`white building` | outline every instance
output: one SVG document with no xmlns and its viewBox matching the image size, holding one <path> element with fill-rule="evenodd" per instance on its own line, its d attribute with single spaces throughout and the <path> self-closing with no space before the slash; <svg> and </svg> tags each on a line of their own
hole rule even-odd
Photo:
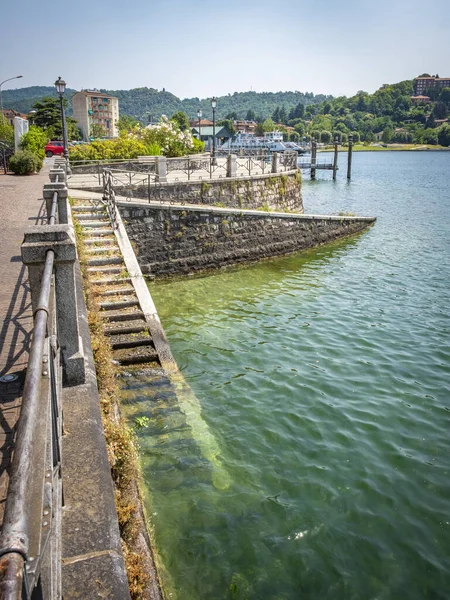
<svg viewBox="0 0 450 600">
<path fill-rule="evenodd" d="M 91 135 L 92 129 L 92 125 L 98 125 L 103 126 L 106 132 L 106 137 L 111 138 L 118 137 L 117 122 L 119 118 L 119 110 L 118 99 L 95 90 L 93 91 L 84 90 L 74 94 L 72 98 L 73 116 L 82 132 L 84 140 L 88 142 Z"/>
</svg>

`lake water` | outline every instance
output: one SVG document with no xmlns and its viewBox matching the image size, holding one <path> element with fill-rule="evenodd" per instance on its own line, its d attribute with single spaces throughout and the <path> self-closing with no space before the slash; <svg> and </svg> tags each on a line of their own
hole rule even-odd
<svg viewBox="0 0 450 600">
<path fill-rule="evenodd" d="M 183 600 L 259 599 L 264 600 L 447 600 L 450 596 L 450 351 L 449 347 L 450 215 L 450 153 L 354 153 L 352 183 L 345 182 L 345 155 L 341 155 L 338 182 L 331 182 L 331 173 L 319 174 L 316 183 L 305 177 L 303 189 L 305 212 L 330 214 L 345 211 L 379 217 L 376 225 L 362 235 L 310 251 L 200 278 L 151 284 L 150 289 L 177 360 L 199 403 L 188 419 L 162 394 L 156 410 L 145 406 L 140 413 L 150 416 L 149 426 L 140 432 L 148 506 L 169 598 Z"/>
</svg>

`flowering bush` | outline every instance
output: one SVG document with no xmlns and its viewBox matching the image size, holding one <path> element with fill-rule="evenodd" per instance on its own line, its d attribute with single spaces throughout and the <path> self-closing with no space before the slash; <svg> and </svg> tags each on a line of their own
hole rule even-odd
<svg viewBox="0 0 450 600">
<path fill-rule="evenodd" d="M 135 128 L 131 131 L 116 139 L 94 141 L 87 145 L 80 145 L 69 149 L 70 159 L 74 161 L 80 160 L 132 159 L 138 156 L 148 155 L 153 156 L 161 154 L 168 157 L 179 157 L 187 154 L 203 152 L 205 144 L 194 138 L 189 130 L 181 131 L 177 122 L 169 120 L 164 114 L 158 124 L 139 129 Z"/>
<path fill-rule="evenodd" d="M 181 131 L 178 124 L 174 121 L 169 120 L 164 114 L 157 125 L 153 125 L 141 130 L 137 134 L 147 146 L 155 144 L 161 148 L 161 152 L 164 156 L 171 157 L 176 157 L 185 155 L 194 150 L 193 138 L 190 131 Z"/>
</svg>

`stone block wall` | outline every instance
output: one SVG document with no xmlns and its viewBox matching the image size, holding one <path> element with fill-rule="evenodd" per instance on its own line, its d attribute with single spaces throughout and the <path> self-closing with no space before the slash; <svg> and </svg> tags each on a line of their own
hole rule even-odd
<svg viewBox="0 0 450 600">
<path fill-rule="evenodd" d="M 117 196 L 125 196 L 133 198 L 177 204 L 202 204 L 220 207 L 251 209 L 267 209 L 303 213 L 303 207 L 301 191 L 301 174 L 299 170 L 291 172 L 247 177 L 210 179 L 206 179 L 199 181 L 180 181 L 147 185 L 144 181 L 142 185 L 131 188 L 116 183 L 114 190 Z"/>
<path fill-rule="evenodd" d="M 221 209 L 190 207 L 178 208 L 167 206 L 158 207 L 128 205 L 120 205 L 120 211 L 144 275 L 151 277 L 162 277 L 190 273 L 291 253 L 362 231 L 374 222 L 376 218 L 352 217 L 327 217 L 304 215 L 286 215 L 253 211 L 237 211 Z"/>
</svg>

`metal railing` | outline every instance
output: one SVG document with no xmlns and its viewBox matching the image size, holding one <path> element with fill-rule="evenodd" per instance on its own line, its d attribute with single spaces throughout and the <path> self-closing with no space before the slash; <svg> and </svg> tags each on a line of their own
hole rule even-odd
<svg viewBox="0 0 450 600">
<path fill-rule="evenodd" d="M 14 153 L 14 148 L 8 144 L 0 141 L 0 168 L 3 168 L 5 176 L 8 170 L 10 158 Z"/>
<path fill-rule="evenodd" d="M 61 405 L 62 370 L 60 349 L 58 344 L 53 277 L 55 254 L 53 250 L 47 250 L 39 294 L 34 313 L 34 328 L 22 398 L 21 414 L 17 426 L 16 440 L 10 474 L 0 541 L 0 597 L 5 600 L 31 599 L 40 598 L 56 599 L 61 597 L 61 519 L 62 497 L 61 459 L 62 414 Z M 58 196 L 54 193 L 48 224 L 55 223 Z"/>
</svg>

